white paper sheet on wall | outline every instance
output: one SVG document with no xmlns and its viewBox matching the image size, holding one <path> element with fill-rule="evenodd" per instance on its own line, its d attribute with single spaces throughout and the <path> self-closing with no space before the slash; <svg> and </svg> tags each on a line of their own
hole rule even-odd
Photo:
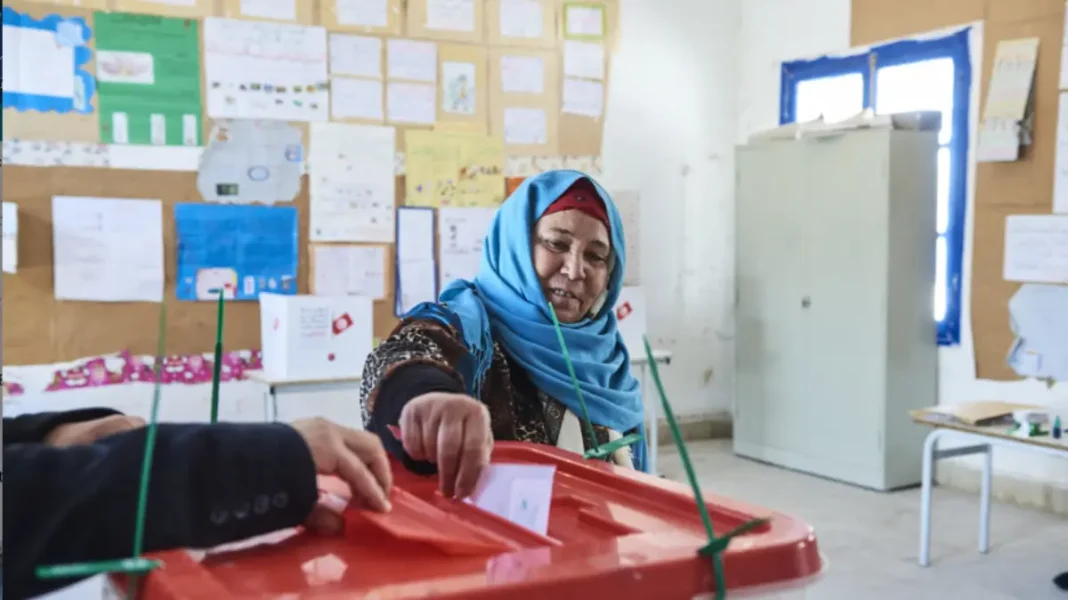
<svg viewBox="0 0 1068 600">
<path fill-rule="evenodd" d="M 1004 263 L 1004 279 L 1008 281 L 1035 283 L 1068 283 L 1068 215 L 1010 215 L 1006 220 Z"/>
<path fill-rule="evenodd" d="M 388 13 L 389 5 L 388 0 L 321 0 L 325 2 L 331 1 L 335 2 L 335 12 L 337 21 L 340 25 L 353 26 L 376 27 L 383 28 L 388 26 Z"/>
<path fill-rule="evenodd" d="M 420 207 L 400 207 L 397 212 L 397 262 L 421 262 L 434 260 L 434 222 L 435 214 L 433 209 Z"/>
<path fill-rule="evenodd" d="M 432 261 L 411 261 L 397 264 L 398 273 L 397 286 L 396 315 L 400 316 L 406 313 L 420 303 L 436 301 L 438 292 L 436 277 L 436 263 Z"/>
<path fill-rule="evenodd" d="M 433 42 L 402 39 L 389 39 L 387 43 L 387 72 L 388 78 L 430 83 L 437 83 L 437 47 Z"/>
<path fill-rule="evenodd" d="M 508 145 L 543 145 L 547 143 L 548 128 L 547 123 L 547 116 L 544 110 L 536 108 L 528 108 L 512 107 L 504 109 L 504 142 Z"/>
<path fill-rule="evenodd" d="M 604 85 L 600 82 L 568 77 L 564 79 L 563 90 L 562 112 L 572 114 L 594 118 L 600 118 L 603 110 L 604 94 Z"/>
<path fill-rule="evenodd" d="M 472 279 L 478 272 L 482 254 L 482 245 L 497 208 L 439 208 L 438 213 L 438 242 L 440 261 L 439 286 L 443 288 L 456 279 Z"/>
<path fill-rule="evenodd" d="M 529 39 L 537 39 L 543 37 L 544 9 L 541 0 L 499 0 L 499 28 L 501 37 L 506 38 Z"/>
<path fill-rule="evenodd" d="M 3 202 L 2 205 L 2 264 L 4 273 L 16 273 L 18 262 L 18 221 L 17 204 L 9 202 Z"/>
<path fill-rule="evenodd" d="M 568 40 L 564 45 L 564 75 L 568 77 L 574 77 L 597 80 L 605 80 L 605 53 L 603 45 L 599 43 Z"/>
<path fill-rule="evenodd" d="M 431 84 L 395 82 L 390 82 L 387 87 L 387 120 L 392 123 L 427 125 L 434 124 L 436 120 L 436 86 Z"/>
<path fill-rule="evenodd" d="M 406 313 L 419 303 L 436 301 L 438 292 L 436 272 L 434 228 L 435 210 L 425 207 L 400 207 L 397 212 L 397 227 L 396 242 L 397 260 L 396 264 L 397 278 L 395 314 L 399 316 Z"/>
<path fill-rule="evenodd" d="M 55 196 L 52 201 L 55 295 L 56 299 L 104 302 L 143 301 L 160 303 L 163 299 L 164 281 L 162 210 L 161 200 Z"/>
<path fill-rule="evenodd" d="M 1068 213 L 1068 92 L 1062 92 L 1059 97 L 1058 124 L 1057 128 L 1054 173 L 1053 213 Z"/>
<path fill-rule="evenodd" d="M 1068 286 L 1032 284 L 1024 284 L 1009 301 L 1010 326 L 1016 338 L 1007 358 L 1009 366 L 1019 375 L 1068 382 L 1068 293 Z"/>
<path fill-rule="evenodd" d="M 381 122 L 384 118 L 383 83 L 378 80 L 374 80 L 345 77 L 332 77 L 331 100 L 331 114 L 334 119 L 360 119 Z"/>
<path fill-rule="evenodd" d="M 241 8 L 241 16 L 248 18 L 259 18 L 292 21 L 296 20 L 296 0 L 241 0 L 240 4 Z"/>
<path fill-rule="evenodd" d="M 500 65 L 501 73 L 501 83 L 502 91 L 506 93 L 540 94 L 544 92 L 544 63 L 540 57 L 528 56 L 507 55 L 501 57 Z"/>
<path fill-rule="evenodd" d="M 311 147 L 309 159 L 310 197 L 310 240 L 316 242 L 331 241 L 392 242 L 394 234 L 395 181 L 394 169 L 395 149 L 395 130 L 391 127 L 334 123 L 313 123 L 311 130 Z"/>
<path fill-rule="evenodd" d="M 331 75 L 345 75 L 361 77 L 382 78 L 382 56 L 383 46 L 381 38 L 341 33 L 331 33 L 329 39 L 329 62 Z"/>
<path fill-rule="evenodd" d="M 207 111 L 211 118 L 255 118 L 297 121 L 322 121 L 328 119 L 329 92 L 327 39 L 324 27 L 209 17 L 204 20 L 203 34 Z"/>
<path fill-rule="evenodd" d="M 385 298 L 385 248 L 377 246 L 336 245 L 313 246 L 313 260 L 315 271 L 312 283 L 312 293 L 316 295 L 333 296 L 351 295 L 367 297 L 377 300 Z"/>
<path fill-rule="evenodd" d="M 291 202 L 301 190 L 301 178 L 304 172 L 304 151 L 301 131 L 288 123 L 279 120 L 217 120 L 208 139 L 208 145 L 200 158 L 197 181 L 198 190 L 205 201 L 241 204 Z"/>
<path fill-rule="evenodd" d="M 475 0 L 426 0 L 426 27 L 430 29 L 463 32 L 473 32 L 475 28 Z"/>
</svg>

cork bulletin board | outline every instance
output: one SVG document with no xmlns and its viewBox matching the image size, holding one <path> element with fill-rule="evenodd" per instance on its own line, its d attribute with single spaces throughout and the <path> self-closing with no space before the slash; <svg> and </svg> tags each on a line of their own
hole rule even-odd
<svg viewBox="0 0 1068 600">
<path fill-rule="evenodd" d="M 1048 214 L 1052 212 L 1055 148 L 1058 113 L 1058 83 L 1065 18 L 1065 2 L 1061 0 L 941 0 L 934 2 L 919 0 L 901 0 L 891 3 L 880 0 L 852 0 L 851 42 L 854 47 L 977 21 L 984 21 L 982 74 L 977 82 L 984 102 L 992 69 L 994 53 L 999 40 L 1039 37 L 1039 48 L 1033 92 L 1034 106 L 1034 136 L 1032 145 L 1023 148 L 1020 160 L 1014 162 L 977 164 L 972 212 L 969 216 L 973 223 L 972 261 L 964 270 L 971 278 L 971 322 L 978 379 L 1015 380 L 1020 378 L 1006 363 L 1006 356 L 1015 339 L 1009 327 L 1008 302 L 1021 284 L 1003 280 L 1003 267 L 1006 217 L 1013 214 Z"/>
<path fill-rule="evenodd" d="M 162 201 L 165 277 L 164 301 L 168 309 L 168 354 L 210 353 L 215 335 L 215 303 L 178 301 L 175 296 L 176 263 L 174 204 L 203 201 L 196 188 L 197 172 L 190 170 L 161 171 L 115 169 L 104 163 L 87 166 L 24 166 L 10 163 L 4 166 L 3 200 L 19 205 L 18 272 L 4 275 L 3 354 L 9 365 L 51 364 L 127 350 L 135 354 L 155 353 L 158 304 L 57 301 L 53 289 L 52 197 L 60 195 L 158 199 Z M 567 0 L 539 0 L 543 10 L 542 36 L 515 40 L 500 34 L 501 8 L 509 3 L 498 0 L 476 0 L 476 33 L 465 34 L 427 29 L 427 0 L 389 0 L 385 27 L 350 25 L 336 0 L 299 0 L 293 19 L 280 18 L 276 21 L 325 26 L 329 32 L 375 36 L 383 41 L 383 68 L 388 38 L 420 39 L 437 43 L 439 80 L 446 61 L 475 63 L 475 115 L 448 114 L 442 110 L 440 80 L 436 128 L 501 133 L 501 112 L 495 102 L 549 110 L 547 143 L 507 152 L 522 163 L 533 163 L 535 158 L 600 155 L 603 119 L 561 114 L 560 99 L 563 54 L 562 19 Z M 195 19 L 214 16 L 247 19 L 238 0 L 197 0 L 179 5 L 167 0 L 15 0 L 4 5 L 39 19 L 52 13 L 81 18 L 93 29 L 94 9 Z M 72 152 L 91 152 L 102 147 L 96 95 L 92 96 L 93 111 L 86 114 L 3 111 L 4 141 L 55 142 Z M 540 56 L 546 63 L 545 94 L 534 98 L 495 94 L 500 53 L 511 51 Z M 225 348 L 234 350 L 260 348 L 258 303 L 233 301 L 226 304 Z M 298 293 L 309 293 L 310 266 L 308 247 L 309 199 L 306 175 L 293 202 L 298 211 L 299 248 Z M 395 325 L 394 308 L 393 245 L 387 245 L 386 297 L 374 304 L 374 335 L 384 339 Z M 616 0 L 584 0 L 583 4 L 605 5 L 605 65 L 606 80 L 612 46 L 617 40 L 618 5 Z M 403 207 L 405 185 L 402 170 L 397 172 L 396 204 Z M 205 113 L 202 117 L 204 139 L 208 139 L 214 123 Z M 406 127 L 397 127 L 398 152 L 402 152 Z M 309 124 L 290 123 L 301 130 L 307 149 Z M 202 107 L 207 107 L 201 68 Z M 92 60 L 84 66 L 95 76 L 96 66 Z M 508 186 L 517 185 L 521 178 L 509 178 Z M 95 53 L 94 38 L 87 44 Z"/>
</svg>

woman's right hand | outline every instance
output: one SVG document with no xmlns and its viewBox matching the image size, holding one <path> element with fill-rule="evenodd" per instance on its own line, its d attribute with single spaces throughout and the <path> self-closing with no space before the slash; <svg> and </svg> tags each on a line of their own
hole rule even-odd
<svg viewBox="0 0 1068 600">
<path fill-rule="evenodd" d="M 418 396 L 406 404 L 399 418 L 400 439 L 407 454 L 414 460 L 431 462 L 437 465 L 442 495 L 449 498 L 465 498 L 473 493 L 483 470 L 489 462 L 493 441 L 489 414 L 484 404 L 466 395 L 434 392 Z"/>
</svg>

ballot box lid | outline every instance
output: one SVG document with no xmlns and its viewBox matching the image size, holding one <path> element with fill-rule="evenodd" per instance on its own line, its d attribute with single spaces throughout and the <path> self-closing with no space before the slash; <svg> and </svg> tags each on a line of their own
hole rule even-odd
<svg viewBox="0 0 1068 600">
<path fill-rule="evenodd" d="M 709 543 L 691 490 L 681 484 L 541 445 L 497 442 L 492 463 L 555 465 L 547 535 L 542 535 L 468 503 L 444 498 L 438 491 L 437 479 L 417 476 L 395 463 L 391 513 L 379 515 L 353 509 L 346 512 L 345 534 L 331 537 L 295 529 L 235 548 L 218 549 L 200 557 L 183 551 L 157 554 L 163 565 L 139 584 L 140 600 L 200 600 L 410 598 L 541 600 L 547 598 L 690 598 L 715 591 L 714 562 L 697 551 Z M 786 585 L 809 580 L 821 571 L 822 563 L 813 529 L 795 518 L 706 492 L 705 499 L 716 533 L 723 533 L 755 518 L 767 519 L 767 523 L 733 540 L 722 556 L 726 586 L 730 591 L 767 585 Z M 320 480 L 320 488 L 345 487 L 338 481 Z"/>
</svg>

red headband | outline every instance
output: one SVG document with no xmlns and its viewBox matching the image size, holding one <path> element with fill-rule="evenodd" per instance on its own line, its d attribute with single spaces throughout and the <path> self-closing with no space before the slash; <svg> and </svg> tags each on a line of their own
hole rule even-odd
<svg viewBox="0 0 1068 600">
<path fill-rule="evenodd" d="M 611 229 L 607 211 L 603 200 L 592 182 L 588 179 L 583 178 L 578 180 L 573 184 L 557 199 L 546 209 L 542 216 L 569 210 L 577 210 L 602 222 L 611 234 Z"/>
</svg>

